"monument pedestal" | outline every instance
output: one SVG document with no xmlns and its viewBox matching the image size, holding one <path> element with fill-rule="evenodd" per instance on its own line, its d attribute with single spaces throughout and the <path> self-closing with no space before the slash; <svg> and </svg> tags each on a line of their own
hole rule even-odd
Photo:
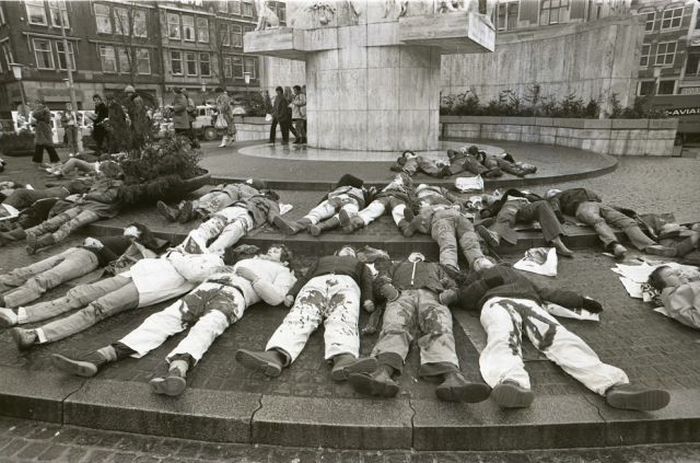
<svg viewBox="0 0 700 463">
<path fill-rule="evenodd" d="M 304 60 L 306 64 L 306 80 L 308 142 L 311 147 L 336 150 L 399 151 L 407 150 L 422 151 L 438 149 L 440 77 L 441 54 L 450 53 L 480 53 L 494 51 L 495 33 L 491 25 L 481 14 L 459 12 L 440 15 L 409 16 L 383 22 L 305 29 L 283 28 L 247 33 L 244 38 L 244 52 L 290 59 Z"/>
</svg>

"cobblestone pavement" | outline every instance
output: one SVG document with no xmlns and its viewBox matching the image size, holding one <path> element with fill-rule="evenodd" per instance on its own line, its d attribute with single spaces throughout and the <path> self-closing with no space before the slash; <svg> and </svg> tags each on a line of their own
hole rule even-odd
<svg viewBox="0 0 700 463">
<path fill-rule="evenodd" d="M 0 418 L 0 462 L 48 461 L 74 463 L 119 463 L 123 462 L 154 463 L 189 463 L 211 461 L 246 463 L 456 463 L 460 462 L 505 463 L 577 463 L 600 462 L 629 463 L 690 463 L 700 461 L 700 444 L 684 444 L 560 450 L 505 452 L 419 452 L 408 450 L 371 451 L 297 448 L 291 447 L 257 446 L 238 444 L 220 444 L 178 439 L 153 437 L 124 433 L 103 431 L 7 418 Z"/>
</svg>

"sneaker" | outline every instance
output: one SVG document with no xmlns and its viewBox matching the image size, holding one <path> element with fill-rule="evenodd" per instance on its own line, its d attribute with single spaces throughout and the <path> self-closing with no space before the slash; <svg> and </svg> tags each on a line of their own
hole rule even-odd
<svg viewBox="0 0 700 463">
<path fill-rule="evenodd" d="M 671 247 L 661 245 L 653 245 L 647 246 L 644 250 L 645 253 L 658 256 L 665 257 L 676 257 L 676 249 Z"/>
<path fill-rule="evenodd" d="M 179 213 L 179 210 L 170 207 L 162 201 L 158 201 L 156 204 L 157 209 L 160 214 L 170 222 L 175 222 Z"/>
<path fill-rule="evenodd" d="M 473 383 L 466 380 L 461 372 L 456 371 L 445 375 L 444 381 L 436 388 L 436 394 L 439 399 L 444 401 L 455 402 L 477 403 L 488 399 L 492 389 L 485 383 Z"/>
<path fill-rule="evenodd" d="M 165 377 L 156 377 L 149 381 L 152 391 L 157 394 L 172 396 L 179 396 L 186 390 L 186 383 L 185 374 L 178 368 L 171 368 Z"/>
<path fill-rule="evenodd" d="M 615 408 L 632 410 L 649 411 L 657 410 L 666 407 L 670 401 L 670 395 L 667 391 L 663 390 L 645 389 L 628 384 L 623 384 L 611 387 L 607 390 L 605 395 L 607 404 Z"/>
<path fill-rule="evenodd" d="M 505 380 L 494 387 L 491 393 L 491 398 L 502 408 L 525 408 L 530 406 L 534 399 L 534 395 L 532 391 L 521 386 L 513 381 Z"/>
<path fill-rule="evenodd" d="M 17 324 L 18 320 L 17 314 L 11 309 L 5 308 L 0 308 L 0 327 L 5 328 L 9 328 L 14 326 Z"/>
<path fill-rule="evenodd" d="M 35 330 L 31 329 L 13 328 L 10 333 L 17 346 L 20 351 L 27 350 L 38 342 L 38 336 Z"/>
<path fill-rule="evenodd" d="M 261 372 L 269 377 L 276 377 L 280 375 L 283 366 L 279 360 L 277 352 L 273 351 L 264 351 L 262 352 L 239 349 L 235 355 L 236 360 L 244 366 L 252 370 Z"/>
<path fill-rule="evenodd" d="M 51 359 L 54 366 L 60 370 L 65 372 L 71 374 L 83 377 L 93 377 L 98 371 L 98 365 L 87 360 L 75 360 L 60 354 L 52 354 Z"/>
</svg>

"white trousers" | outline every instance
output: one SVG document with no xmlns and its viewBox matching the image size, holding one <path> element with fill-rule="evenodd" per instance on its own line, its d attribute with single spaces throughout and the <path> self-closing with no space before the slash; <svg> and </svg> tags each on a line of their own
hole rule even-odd
<svg viewBox="0 0 700 463">
<path fill-rule="evenodd" d="M 385 213 L 386 207 L 385 202 L 378 200 L 374 200 L 367 207 L 357 213 L 362 219 L 366 227 L 368 225 Z M 404 219 L 404 213 L 406 206 L 405 204 L 398 204 L 391 209 L 391 215 L 396 225 L 398 225 L 400 221 Z"/>
<path fill-rule="evenodd" d="M 299 292 L 289 313 L 267 343 L 266 350 L 279 349 L 287 353 L 293 362 L 302 351 L 311 334 L 316 330 L 322 321 L 324 321 L 325 359 L 330 359 L 339 354 L 350 354 L 358 358 L 360 344 L 358 326 L 360 307 L 360 288 L 350 276 L 342 275 L 322 275 L 310 279 Z"/>
<path fill-rule="evenodd" d="M 246 208 L 238 207 L 235 206 L 226 208 L 218 212 L 211 218 L 189 233 L 185 239 L 177 248 L 182 251 L 192 253 L 197 250 L 201 253 L 212 253 L 222 255 L 227 247 L 231 246 L 238 242 L 253 226 L 253 222 Z M 207 248 L 207 241 L 216 238 L 211 245 Z"/>
<path fill-rule="evenodd" d="M 345 210 L 351 214 L 356 214 L 359 210 L 359 205 L 356 199 L 344 194 L 325 200 L 309 211 L 309 213 L 303 217 L 310 220 L 313 225 L 337 215 L 340 210 Z"/>
<path fill-rule="evenodd" d="M 619 368 L 603 363 L 592 349 L 580 338 L 561 325 L 536 302 L 524 299 L 493 297 L 484 304 L 481 312 L 480 321 L 486 332 L 488 340 L 479 360 L 481 374 L 487 384 L 492 387 L 505 380 L 511 380 L 526 388 L 530 388 L 530 380 L 522 358 L 522 333 L 523 327 L 532 344 L 565 371 L 593 391 L 603 396 L 610 386 L 629 383 L 627 375 Z"/>
<path fill-rule="evenodd" d="M 169 337 L 181 332 L 191 325 L 188 335 L 166 356 L 168 361 L 177 354 L 189 354 L 196 362 L 200 360 L 217 337 L 243 316 L 246 305 L 240 292 L 228 286 L 206 282 L 196 288 L 193 292 L 162 310 L 148 317 L 142 324 L 119 341 L 136 352 L 132 357 L 140 358 L 166 341 Z"/>
</svg>

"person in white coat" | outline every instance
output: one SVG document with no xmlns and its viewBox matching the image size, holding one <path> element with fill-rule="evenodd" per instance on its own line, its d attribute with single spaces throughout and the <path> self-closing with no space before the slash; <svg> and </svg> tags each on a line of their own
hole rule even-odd
<svg viewBox="0 0 700 463">
<path fill-rule="evenodd" d="M 284 245 L 272 245 L 266 253 L 242 260 L 211 275 L 193 291 L 164 309 L 150 316 L 138 327 L 117 342 L 92 352 L 80 360 L 57 354 L 53 354 L 54 365 L 66 372 L 86 377 L 94 376 L 100 368 L 107 364 L 127 357 L 140 358 L 166 341 L 169 337 L 189 328 L 189 333 L 166 357 L 169 367 L 167 375 L 156 377 L 150 381 L 154 393 L 178 396 L 186 389 L 186 372 L 196 365 L 216 339 L 230 326 L 242 318 L 247 308 L 261 301 L 273 306 L 281 304 L 296 279 L 288 265 L 291 255 Z"/>
<path fill-rule="evenodd" d="M 124 311 L 148 306 L 177 297 L 190 291 L 209 276 L 225 266 L 222 257 L 212 254 L 192 255 L 171 251 L 158 258 L 145 258 L 134 264 L 129 271 L 108 279 L 110 291 L 69 316 L 32 329 L 15 328 L 10 331 L 19 349 L 26 350 L 35 345 L 54 342 L 82 331 L 107 318 Z"/>
</svg>

